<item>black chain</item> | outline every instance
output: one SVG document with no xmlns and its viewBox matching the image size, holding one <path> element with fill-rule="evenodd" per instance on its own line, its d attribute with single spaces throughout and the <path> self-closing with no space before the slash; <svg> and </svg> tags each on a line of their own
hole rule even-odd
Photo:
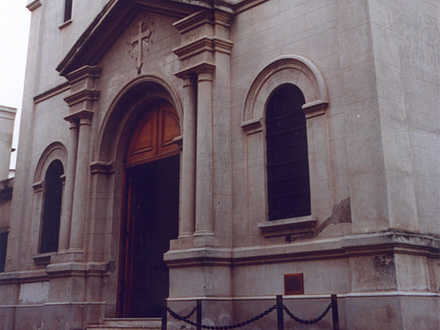
<svg viewBox="0 0 440 330">
<path fill-rule="evenodd" d="M 325 309 L 323 313 L 316 318 L 309 320 L 305 320 L 295 316 L 283 303 L 283 308 L 288 315 L 293 319 L 298 322 L 304 324 L 313 324 L 318 322 L 322 320 L 327 314 L 331 308 L 332 306 L 331 304 Z"/>
<path fill-rule="evenodd" d="M 274 305 L 273 306 L 269 308 L 263 312 L 250 319 L 246 321 L 231 325 L 223 326 L 209 326 L 201 324 L 198 324 L 189 320 L 186 318 L 184 318 L 173 311 L 169 308 L 167 306 L 167 311 L 169 312 L 171 316 L 178 320 L 182 321 L 196 327 L 200 327 L 204 329 L 215 330 L 224 330 L 240 328 L 250 324 L 263 318 L 277 308 L 277 307 L 278 306 Z"/>
<path fill-rule="evenodd" d="M 197 310 L 197 306 L 195 306 L 192 311 L 191 311 L 186 315 L 184 316 L 180 316 L 185 319 L 189 319 Z"/>
</svg>

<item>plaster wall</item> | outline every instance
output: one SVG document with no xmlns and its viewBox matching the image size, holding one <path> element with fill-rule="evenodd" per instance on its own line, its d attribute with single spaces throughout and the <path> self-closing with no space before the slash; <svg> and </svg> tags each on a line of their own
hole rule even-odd
<svg viewBox="0 0 440 330">
<path fill-rule="evenodd" d="M 390 225 L 395 228 L 418 231 L 424 233 L 440 234 L 440 229 L 435 214 L 439 214 L 440 196 L 437 188 L 440 182 L 440 159 L 436 156 L 440 152 L 439 135 L 439 113 L 438 109 L 440 77 L 438 73 L 440 64 L 439 12 L 440 6 L 437 2 L 421 1 L 416 3 L 397 1 L 370 1 L 369 8 L 372 19 L 371 26 L 377 82 L 378 99 L 380 111 L 380 119 L 387 177 L 387 198 L 389 206 Z"/>
</svg>

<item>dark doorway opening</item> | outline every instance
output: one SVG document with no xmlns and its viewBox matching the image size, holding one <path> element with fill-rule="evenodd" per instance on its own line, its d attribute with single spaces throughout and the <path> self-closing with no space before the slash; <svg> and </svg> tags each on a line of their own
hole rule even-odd
<svg viewBox="0 0 440 330">
<path fill-rule="evenodd" d="M 123 244 L 122 251 L 122 269 L 120 288 L 120 317 L 157 317 L 161 315 L 163 300 L 169 296 L 169 271 L 163 259 L 164 253 L 169 250 L 171 239 L 176 239 L 178 235 L 179 176 L 180 156 L 176 155 L 127 169 L 127 215 L 123 230 L 122 240 Z"/>
</svg>

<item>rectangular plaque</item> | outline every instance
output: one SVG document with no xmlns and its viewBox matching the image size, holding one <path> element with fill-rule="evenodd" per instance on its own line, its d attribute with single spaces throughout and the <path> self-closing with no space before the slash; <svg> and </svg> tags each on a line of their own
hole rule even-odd
<svg viewBox="0 0 440 330">
<path fill-rule="evenodd" d="M 302 273 L 298 273 L 296 274 L 285 274 L 284 277 L 284 294 L 287 295 L 295 295 L 304 294 L 304 274 Z"/>
</svg>

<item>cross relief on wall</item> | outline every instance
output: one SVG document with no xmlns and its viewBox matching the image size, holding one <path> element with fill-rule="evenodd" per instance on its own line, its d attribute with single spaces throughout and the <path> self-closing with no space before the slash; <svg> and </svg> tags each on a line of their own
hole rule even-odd
<svg viewBox="0 0 440 330">
<path fill-rule="evenodd" d="M 153 29 L 153 25 L 151 20 L 148 16 L 138 22 L 136 29 L 136 33 L 132 37 L 129 42 L 129 52 L 130 56 L 136 60 L 136 66 L 138 74 L 140 74 L 143 66 L 144 50 L 148 50 L 149 47 L 152 42 Z"/>
</svg>

